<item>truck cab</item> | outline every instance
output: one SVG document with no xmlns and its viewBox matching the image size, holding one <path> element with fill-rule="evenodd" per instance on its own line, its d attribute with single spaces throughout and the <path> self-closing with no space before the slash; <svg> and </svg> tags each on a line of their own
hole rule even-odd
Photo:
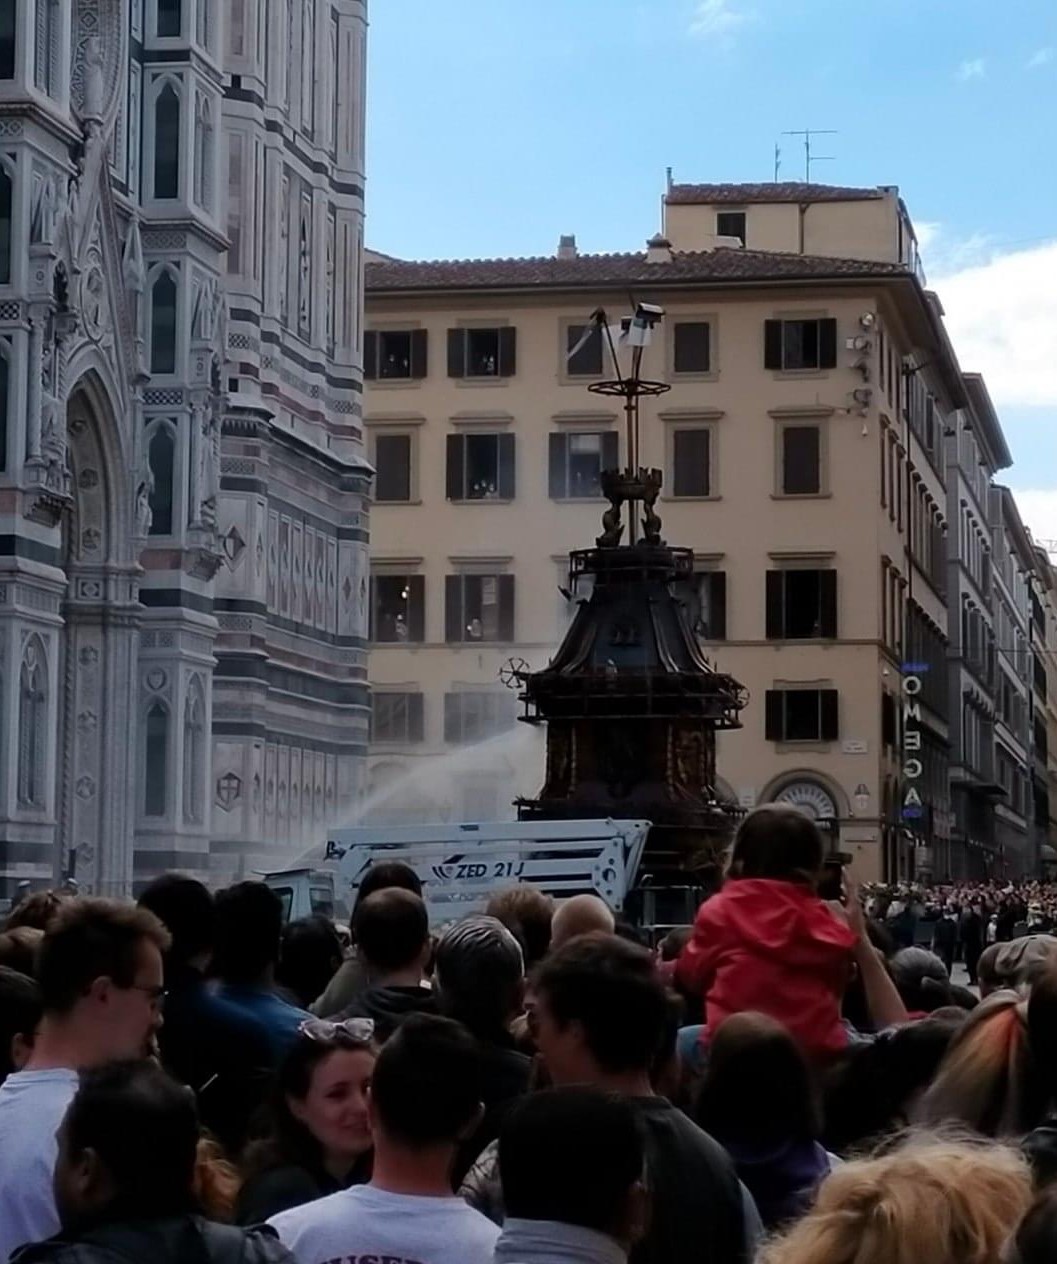
<svg viewBox="0 0 1057 1264">
<path fill-rule="evenodd" d="M 279 897 L 282 904 L 284 924 L 314 915 L 322 915 L 335 922 L 346 923 L 350 915 L 349 908 L 336 890 L 335 875 L 332 871 L 310 868 L 296 868 L 263 874 L 263 880 Z"/>
</svg>

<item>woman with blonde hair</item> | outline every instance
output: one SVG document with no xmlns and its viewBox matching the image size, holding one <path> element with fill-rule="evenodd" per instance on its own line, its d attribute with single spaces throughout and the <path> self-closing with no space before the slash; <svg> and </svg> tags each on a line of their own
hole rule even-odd
<svg viewBox="0 0 1057 1264">
<path fill-rule="evenodd" d="M 788 1234 L 766 1245 L 757 1260 L 759 1264 L 995 1264 L 1032 1201 L 1031 1173 L 1024 1159 L 1015 1151 L 1000 1144 L 926 1137 L 914 1138 L 895 1149 L 872 1158 L 851 1161 L 835 1169 L 821 1187 L 814 1208 Z"/>
<path fill-rule="evenodd" d="M 993 993 L 974 1010 L 952 1042 L 914 1116 L 914 1123 L 929 1125 L 951 1122 L 963 1124 L 988 1137 L 1019 1137 L 1036 1127 L 1045 1115 L 1053 1093 L 1053 1055 L 1057 1045 L 1057 973 L 1051 970 L 1038 980 L 1029 999 L 1010 989 Z"/>
</svg>

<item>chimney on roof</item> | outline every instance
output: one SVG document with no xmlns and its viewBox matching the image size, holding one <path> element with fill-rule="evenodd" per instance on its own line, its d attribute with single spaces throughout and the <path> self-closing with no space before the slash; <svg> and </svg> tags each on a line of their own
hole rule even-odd
<svg viewBox="0 0 1057 1264">
<path fill-rule="evenodd" d="M 673 256 L 671 242 L 662 233 L 657 233 L 647 241 L 646 262 L 653 264 L 658 263 L 663 264 L 672 262 Z"/>
<path fill-rule="evenodd" d="M 556 257 L 563 260 L 574 259 L 578 257 L 578 249 L 575 234 L 564 234 L 560 236 Z"/>
</svg>

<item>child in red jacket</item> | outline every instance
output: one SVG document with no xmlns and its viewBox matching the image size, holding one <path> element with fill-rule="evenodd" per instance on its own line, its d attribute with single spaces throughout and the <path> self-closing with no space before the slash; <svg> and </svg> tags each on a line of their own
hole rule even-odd
<svg viewBox="0 0 1057 1264">
<path fill-rule="evenodd" d="M 841 1020 L 841 1003 L 860 938 L 847 921 L 816 894 L 823 867 L 824 842 L 815 822 L 797 809 L 774 805 L 757 809 L 744 819 L 736 836 L 726 885 L 699 908 L 692 938 L 677 961 L 676 978 L 682 988 L 705 998 L 706 1034 L 734 1012 L 759 1011 L 783 1023 L 811 1058 L 826 1059 L 846 1048 L 847 1034 Z"/>
</svg>

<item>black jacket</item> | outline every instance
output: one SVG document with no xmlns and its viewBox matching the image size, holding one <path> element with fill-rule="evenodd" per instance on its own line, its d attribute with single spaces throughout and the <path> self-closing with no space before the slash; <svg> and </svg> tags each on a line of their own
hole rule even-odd
<svg viewBox="0 0 1057 1264">
<path fill-rule="evenodd" d="M 503 1122 L 514 1102 L 528 1091 L 532 1065 L 531 1059 L 516 1050 L 512 1036 L 504 1032 L 489 1040 L 480 1038 L 482 1061 L 482 1100 L 485 1110 L 480 1124 L 471 1137 L 460 1144 L 453 1171 L 453 1182 L 456 1190 L 484 1149 L 499 1136 Z"/>
<path fill-rule="evenodd" d="M 420 986 L 390 986 L 381 985 L 368 987 L 338 1014 L 334 1016 L 334 1022 L 356 1017 L 368 1017 L 375 1022 L 378 1038 L 382 1041 L 387 1040 L 408 1015 L 414 1013 L 434 1014 L 438 1012 L 435 995 L 431 989 Z"/>
<path fill-rule="evenodd" d="M 369 1152 L 358 1160 L 344 1182 L 337 1181 L 326 1171 L 292 1163 L 278 1164 L 251 1175 L 241 1187 L 236 1204 L 235 1221 L 243 1226 L 261 1224 L 283 1211 L 302 1205 L 355 1185 L 366 1183 L 371 1177 L 373 1154 Z"/>
<path fill-rule="evenodd" d="M 628 1264 L 745 1264 L 750 1254 L 742 1191 L 731 1160 L 721 1146 L 663 1097 L 637 1097 L 628 1099 L 636 1111 L 645 1139 L 648 1181 L 652 1199 L 652 1214 L 646 1237 L 632 1249 Z M 459 1192 L 470 1205 L 501 1226 L 505 1217 L 498 1159 L 498 1143 L 491 1143 L 470 1171 Z"/>
<path fill-rule="evenodd" d="M 238 1153 L 247 1138 L 250 1121 L 265 1099 L 270 1084 L 272 1057 L 260 1026 L 231 1006 L 226 1006 L 211 994 L 201 974 L 190 966 L 167 967 L 165 1020 L 158 1037 L 161 1058 L 166 1070 L 195 1091 L 201 1122 L 218 1138 L 232 1155 Z"/>
<path fill-rule="evenodd" d="M 23 1247 L 11 1257 L 18 1264 L 295 1264 L 294 1259 L 270 1228 L 249 1230 L 215 1224 L 195 1215 L 154 1221 L 126 1222 L 98 1225 L 79 1234 L 65 1235 L 61 1233 L 41 1243 Z"/>
</svg>

